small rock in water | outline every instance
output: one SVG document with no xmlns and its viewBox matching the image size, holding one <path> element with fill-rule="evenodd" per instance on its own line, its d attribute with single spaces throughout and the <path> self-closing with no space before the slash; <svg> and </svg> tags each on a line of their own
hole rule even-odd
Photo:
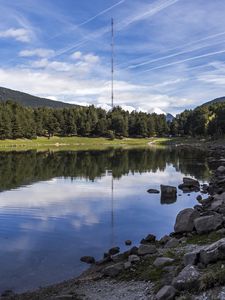
<svg viewBox="0 0 225 300">
<path fill-rule="evenodd" d="M 108 253 L 111 255 L 114 255 L 119 253 L 120 252 L 120 248 L 118 247 L 114 247 L 110 249 L 109 249 Z"/>
<path fill-rule="evenodd" d="M 126 240 L 125 243 L 125 245 L 130 246 L 132 243 L 132 241 L 130 240 Z"/>
<path fill-rule="evenodd" d="M 161 192 L 159 190 L 155 189 L 151 189 L 147 190 L 148 193 L 153 194 L 158 194 Z"/>
<path fill-rule="evenodd" d="M 143 239 L 142 239 L 140 243 L 143 244 L 154 243 L 156 240 L 156 236 L 152 234 L 150 234 L 147 236 Z"/>
<path fill-rule="evenodd" d="M 80 258 L 81 261 L 88 264 L 94 264 L 95 262 L 95 258 L 91 256 L 84 256 Z"/>
<path fill-rule="evenodd" d="M 200 202 L 201 204 L 202 198 L 201 194 L 200 196 L 199 194 L 196 198 L 196 200 Z"/>
</svg>

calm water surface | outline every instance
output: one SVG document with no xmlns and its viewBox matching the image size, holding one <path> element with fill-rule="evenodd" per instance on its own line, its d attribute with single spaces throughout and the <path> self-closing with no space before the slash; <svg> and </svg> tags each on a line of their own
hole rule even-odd
<svg viewBox="0 0 225 300">
<path fill-rule="evenodd" d="M 148 188 L 159 188 L 160 184 L 165 184 L 177 186 L 181 183 L 183 176 L 192 176 L 205 183 L 209 177 L 209 168 L 202 153 L 185 150 L 171 149 L 144 149 L 140 150 L 116 150 L 81 152 L 38 153 L 34 151 L 23 153 L 0 153 L 0 286 L 0 292 L 7 289 L 22 291 L 35 288 L 68 279 L 79 274 L 87 266 L 79 262 L 82 255 L 92 255 L 100 259 L 103 252 L 114 246 L 119 246 L 125 250 L 124 241 L 130 238 L 136 245 L 147 233 L 154 233 L 159 237 L 172 231 L 176 215 L 182 209 L 196 204 L 196 194 L 187 195 L 181 192 L 175 203 L 168 203 L 158 195 L 151 195 L 146 192 Z"/>
</svg>

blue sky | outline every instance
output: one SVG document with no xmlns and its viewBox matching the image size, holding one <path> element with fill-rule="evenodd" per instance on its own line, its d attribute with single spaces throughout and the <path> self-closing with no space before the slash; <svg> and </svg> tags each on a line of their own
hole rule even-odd
<svg viewBox="0 0 225 300">
<path fill-rule="evenodd" d="M 130 110 L 134 109 L 151 112 L 156 111 L 170 112 L 176 114 L 187 108 L 192 108 L 208 100 L 225 95 L 224 89 L 225 83 L 225 20 L 224 16 L 225 6 L 225 0 L 94 0 L 22 0 L 18 1 L 0 0 L 1 17 L 0 30 L 0 86 L 6 87 L 57 100 L 87 105 L 92 104 L 109 109 L 110 101 L 110 29 L 111 16 L 115 21 L 115 104 Z"/>
</svg>

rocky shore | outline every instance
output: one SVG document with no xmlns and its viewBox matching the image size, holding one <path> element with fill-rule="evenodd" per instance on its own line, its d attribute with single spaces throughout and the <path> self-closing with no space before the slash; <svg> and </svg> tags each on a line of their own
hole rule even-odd
<svg viewBox="0 0 225 300">
<path fill-rule="evenodd" d="M 129 299 L 170 300 L 175 299 L 186 300 L 225 299 L 225 146 L 218 145 L 207 148 L 208 161 L 214 169 L 209 185 L 201 185 L 197 180 L 185 177 L 178 187 L 185 193 L 198 192 L 196 205 L 192 208 L 184 209 L 177 215 L 173 232 L 157 240 L 154 235 L 149 234 L 141 240 L 139 246 L 132 246 L 132 241 L 124 241 L 131 248 L 121 254 L 119 247 L 114 247 L 104 254 L 102 259 L 97 261 L 92 257 L 87 256 L 80 258 L 84 262 L 90 264 L 90 268 L 76 279 L 30 293 L 15 296 L 11 291 L 6 291 L 1 298 L 7 300 L 12 299 L 17 300 L 38 299 L 49 300 L 58 299 L 62 300 L 67 299 L 111 299 Z M 171 198 L 176 197 L 177 188 L 163 185 L 161 189 L 161 196 Z M 160 191 L 149 189 L 148 193 L 157 193 Z"/>
</svg>

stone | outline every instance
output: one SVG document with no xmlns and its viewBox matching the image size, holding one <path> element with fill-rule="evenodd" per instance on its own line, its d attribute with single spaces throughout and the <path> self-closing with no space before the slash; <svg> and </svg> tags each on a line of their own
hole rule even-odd
<svg viewBox="0 0 225 300">
<path fill-rule="evenodd" d="M 188 290 L 189 291 L 193 289 L 198 289 L 199 283 L 200 274 L 196 267 L 192 265 L 187 265 L 178 275 L 178 276 L 174 278 L 172 284 L 176 289 L 180 291 L 184 290 Z"/>
<path fill-rule="evenodd" d="M 185 266 L 190 265 L 196 265 L 198 263 L 199 259 L 200 251 L 193 251 L 195 252 L 186 253 L 184 256 L 184 264 Z"/>
<path fill-rule="evenodd" d="M 155 189 L 148 189 L 147 192 L 151 194 L 158 194 L 161 192 L 159 190 Z"/>
<path fill-rule="evenodd" d="M 213 201 L 211 204 L 210 209 L 215 211 L 222 206 L 224 202 L 222 201 L 224 200 L 215 200 L 217 201 Z"/>
<path fill-rule="evenodd" d="M 178 186 L 178 188 L 182 190 L 185 193 L 193 192 L 197 192 L 200 191 L 200 183 L 196 180 L 191 178 L 185 177 L 183 179 L 183 183 Z"/>
<path fill-rule="evenodd" d="M 126 240 L 125 243 L 126 246 L 130 246 L 132 243 L 132 241 L 130 240 Z"/>
<path fill-rule="evenodd" d="M 91 256 L 84 256 L 80 258 L 80 262 L 81 261 L 88 264 L 94 264 L 95 262 L 95 258 Z"/>
<path fill-rule="evenodd" d="M 159 243 L 163 245 L 167 243 L 171 238 L 170 236 L 166 235 L 162 237 L 159 241 Z"/>
<path fill-rule="evenodd" d="M 147 236 L 143 239 L 142 239 L 140 243 L 142 244 L 146 244 L 153 243 L 156 241 L 156 236 L 152 234 L 150 234 Z"/>
<path fill-rule="evenodd" d="M 109 249 L 108 253 L 111 255 L 114 255 L 119 253 L 120 252 L 120 248 L 118 247 L 114 247 L 110 249 Z"/>
<path fill-rule="evenodd" d="M 194 225 L 196 230 L 198 234 L 206 233 L 211 231 L 216 230 L 222 225 L 223 221 L 223 219 L 221 215 L 211 215 L 207 216 L 203 216 L 196 219 L 195 218 Z"/>
<path fill-rule="evenodd" d="M 166 257 L 157 257 L 155 261 L 153 263 L 154 266 L 158 268 L 168 264 L 170 264 L 174 262 L 174 259 L 173 259 Z"/>
<path fill-rule="evenodd" d="M 196 198 L 197 201 L 201 203 L 202 199 L 202 196 L 200 195 L 199 194 Z"/>
<path fill-rule="evenodd" d="M 124 269 L 127 270 L 128 269 L 132 266 L 131 262 L 127 261 L 129 262 L 125 262 L 124 265 Z"/>
<path fill-rule="evenodd" d="M 157 249 L 155 245 L 140 245 L 139 249 L 138 250 L 138 255 L 143 256 L 149 254 L 155 254 L 157 251 Z"/>
<path fill-rule="evenodd" d="M 177 198 L 177 188 L 172 186 L 162 185 L 160 186 L 161 190 L 161 203 L 163 204 L 167 204 L 171 203 L 176 202 Z"/>
<path fill-rule="evenodd" d="M 225 167 L 223 166 L 219 166 L 216 171 L 216 172 L 221 174 L 225 173 Z"/>
<path fill-rule="evenodd" d="M 173 248 L 178 246 L 179 242 L 179 240 L 175 238 L 170 239 L 165 245 L 165 248 Z"/>
<path fill-rule="evenodd" d="M 214 195 L 213 197 L 214 201 L 218 201 L 216 200 L 220 201 L 224 201 L 225 203 L 225 192 L 222 192 L 224 193 Z"/>
<path fill-rule="evenodd" d="M 174 230 L 176 233 L 180 233 L 189 232 L 193 231 L 194 227 L 194 220 L 200 216 L 200 213 L 197 211 L 191 208 L 187 208 L 179 212 L 176 218 L 176 221 L 174 226 Z"/>
<path fill-rule="evenodd" d="M 120 263 L 119 263 L 106 267 L 107 268 L 103 269 L 103 273 L 105 276 L 114 277 L 118 275 L 124 268 L 124 264 Z"/>
<path fill-rule="evenodd" d="M 200 251 L 200 262 L 204 264 L 204 265 L 208 265 L 209 263 L 213 263 L 219 260 L 224 260 L 225 258 L 225 238 L 222 238 L 216 242 L 206 247 Z"/>
<path fill-rule="evenodd" d="M 171 300 L 175 299 L 175 297 L 177 293 L 176 289 L 172 286 L 167 285 L 163 287 L 158 291 L 158 293 L 156 295 L 156 299 L 159 300 Z"/>
<path fill-rule="evenodd" d="M 135 263 L 140 261 L 140 257 L 136 255 L 131 255 L 128 257 L 128 261 L 131 263 Z"/>
<path fill-rule="evenodd" d="M 128 252 L 128 256 L 133 254 L 137 255 L 138 253 L 138 247 L 135 246 L 131 248 Z"/>
</svg>

